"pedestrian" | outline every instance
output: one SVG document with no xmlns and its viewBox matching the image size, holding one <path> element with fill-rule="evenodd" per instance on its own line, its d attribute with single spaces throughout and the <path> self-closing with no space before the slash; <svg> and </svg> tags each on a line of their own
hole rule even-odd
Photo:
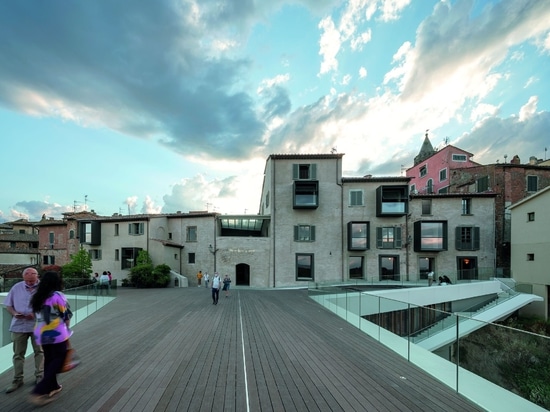
<svg viewBox="0 0 550 412">
<path fill-rule="evenodd" d="M 99 280 L 99 286 L 101 291 L 101 295 L 103 295 L 103 292 L 105 289 L 106 293 L 106 294 L 110 294 L 109 277 L 107 271 L 104 271 L 100 277 Z"/>
<path fill-rule="evenodd" d="M 231 281 L 231 280 L 227 274 L 224 276 L 223 283 L 223 289 L 225 292 L 225 297 L 227 297 L 229 296 L 229 292 Z"/>
<path fill-rule="evenodd" d="M 67 355 L 68 341 L 73 332 L 69 328 L 72 315 L 66 298 L 62 292 L 63 284 L 61 275 L 56 272 L 48 271 L 43 275 L 36 292 L 31 299 L 31 305 L 36 317 L 36 324 L 34 330 L 34 335 L 37 342 L 42 345 L 44 353 L 44 372 L 43 379 L 37 383 L 30 396 L 31 403 L 38 405 L 43 405 L 56 399 L 52 396 L 62 391 L 62 387 L 57 381 L 57 374 L 61 371 Z"/>
<path fill-rule="evenodd" d="M 201 285 L 202 278 L 203 276 L 202 271 L 199 270 L 198 274 L 197 272 L 197 277 L 198 287 L 202 286 Z"/>
<path fill-rule="evenodd" d="M 208 288 L 209 286 L 210 277 L 209 276 L 207 272 L 204 274 L 205 288 Z"/>
<path fill-rule="evenodd" d="M 112 284 L 112 275 L 110 271 L 107 271 L 107 273 L 109 281 L 108 282 L 110 287 Z"/>
<path fill-rule="evenodd" d="M 35 268 L 30 267 L 24 269 L 22 273 L 23 280 L 15 284 L 10 290 L 4 302 L 7 310 L 12 315 L 9 331 L 10 331 L 13 344 L 13 363 L 14 377 L 11 385 L 7 387 L 6 393 L 10 393 L 16 390 L 23 385 L 25 355 L 27 350 L 28 340 L 30 339 L 34 352 L 35 372 L 35 383 L 41 380 L 43 373 L 43 350 L 36 341 L 33 332 L 35 321 L 35 317 L 31 305 L 31 299 L 36 291 L 39 284 L 38 273 Z"/>
<path fill-rule="evenodd" d="M 219 292 L 221 284 L 221 280 L 219 275 L 216 271 L 212 280 L 212 294 L 213 304 L 217 305 L 219 297 Z"/>
<path fill-rule="evenodd" d="M 427 274 L 428 280 L 428 286 L 431 286 L 433 284 L 434 278 L 434 273 L 435 272 L 431 271 Z"/>
<path fill-rule="evenodd" d="M 451 282 L 450 278 L 446 275 L 443 276 L 443 281 L 448 284 L 449 284 L 449 285 L 453 283 Z"/>
</svg>

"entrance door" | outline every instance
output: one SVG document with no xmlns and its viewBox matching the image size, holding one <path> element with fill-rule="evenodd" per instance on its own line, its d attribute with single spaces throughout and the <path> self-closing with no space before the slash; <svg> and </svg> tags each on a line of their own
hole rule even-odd
<svg viewBox="0 0 550 412">
<path fill-rule="evenodd" d="M 236 265 L 236 271 L 235 275 L 236 285 L 249 286 L 250 286 L 250 266 L 247 264 L 241 263 Z"/>
</svg>

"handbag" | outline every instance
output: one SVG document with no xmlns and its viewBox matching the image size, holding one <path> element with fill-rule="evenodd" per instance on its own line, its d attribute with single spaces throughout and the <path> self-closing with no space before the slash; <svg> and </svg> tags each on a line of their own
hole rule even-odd
<svg viewBox="0 0 550 412">
<path fill-rule="evenodd" d="M 80 365 L 81 361 L 80 358 L 76 352 L 76 351 L 71 345 L 69 341 L 67 341 L 67 351 L 64 362 L 61 369 L 60 373 L 64 373 L 70 371 L 76 367 Z"/>
</svg>

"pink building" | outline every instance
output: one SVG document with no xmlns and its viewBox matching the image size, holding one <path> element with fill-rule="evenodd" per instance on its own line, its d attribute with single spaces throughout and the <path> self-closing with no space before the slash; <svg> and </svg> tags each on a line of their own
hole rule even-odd
<svg viewBox="0 0 550 412">
<path fill-rule="evenodd" d="M 430 194 L 447 193 L 450 183 L 450 175 L 452 170 L 457 169 L 461 169 L 480 165 L 470 159 L 473 154 L 452 145 L 448 145 L 438 151 L 434 149 L 426 133 L 424 141 L 420 151 L 414 160 L 414 166 L 406 170 L 406 176 L 411 178 L 409 189 L 411 194 Z"/>
</svg>

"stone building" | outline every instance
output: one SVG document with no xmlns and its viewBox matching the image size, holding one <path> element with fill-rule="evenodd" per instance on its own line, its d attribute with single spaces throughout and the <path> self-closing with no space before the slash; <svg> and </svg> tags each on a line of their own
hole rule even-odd
<svg viewBox="0 0 550 412">
<path fill-rule="evenodd" d="M 496 193 L 495 204 L 495 246 L 497 253 L 496 265 L 500 271 L 500 275 L 509 276 L 509 269 L 511 265 L 510 249 L 511 231 L 511 222 L 508 207 L 513 204 L 545 188 L 550 185 L 550 166 L 541 166 L 536 159 L 532 158 L 528 164 L 521 164 L 519 159 L 516 155 L 510 163 L 500 163 L 457 169 L 451 173 L 449 191 L 453 193 Z"/>
</svg>

